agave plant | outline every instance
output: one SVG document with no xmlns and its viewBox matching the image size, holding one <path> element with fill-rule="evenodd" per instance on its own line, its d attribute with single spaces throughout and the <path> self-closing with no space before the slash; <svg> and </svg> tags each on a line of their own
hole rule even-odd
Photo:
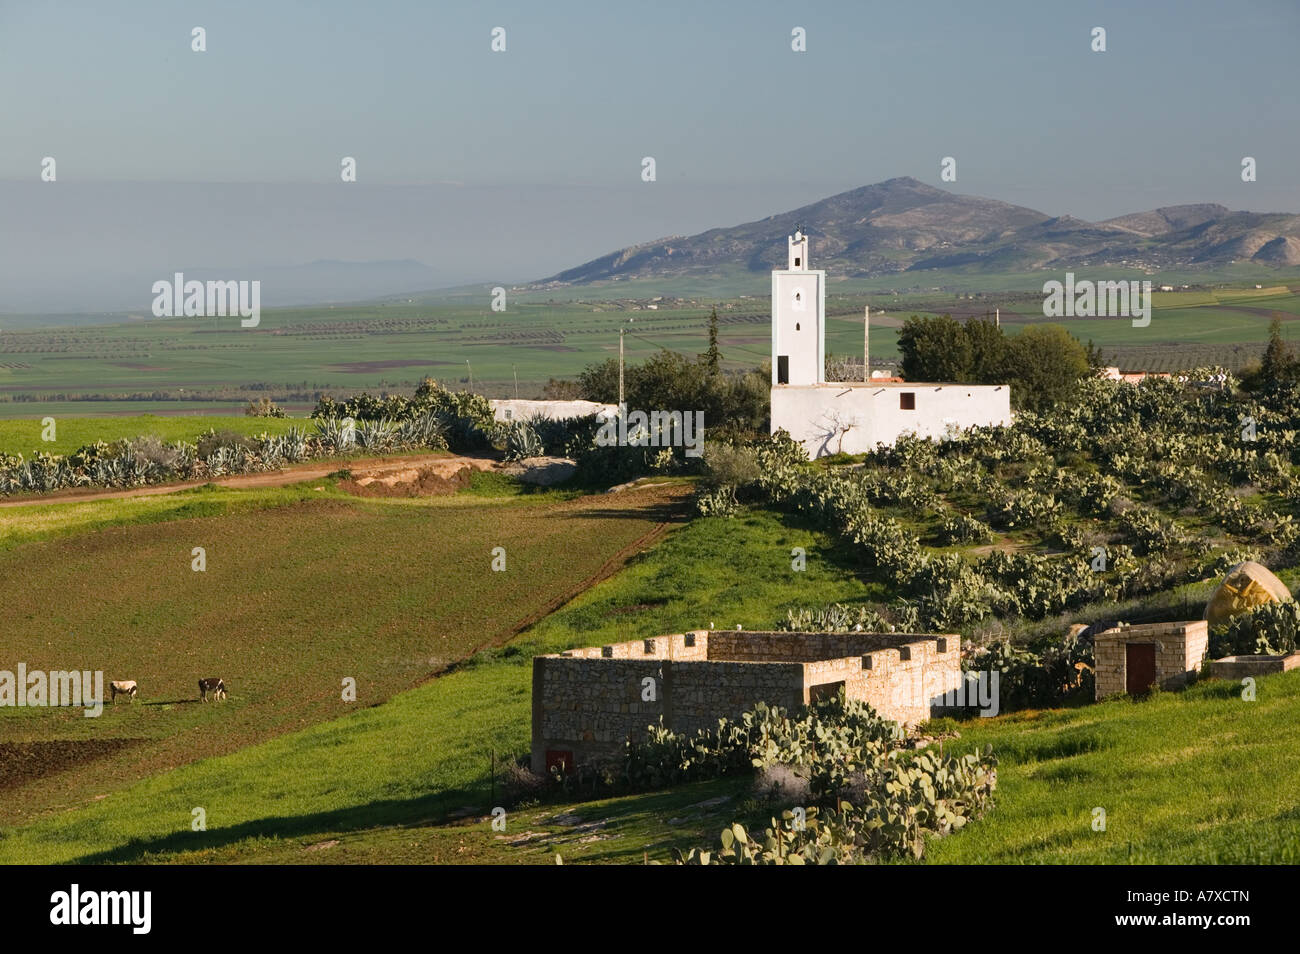
<svg viewBox="0 0 1300 954">
<path fill-rule="evenodd" d="M 218 446 L 206 459 L 208 477 L 215 477 L 234 472 L 235 460 L 233 447 L 228 446 Z"/>
<path fill-rule="evenodd" d="M 446 427 L 435 414 L 430 413 L 410 418 L 400 424 L 397 441 L 404 446 L 444 449 L 448 446 L 446 438 Z"/>
<path fill-rule="evenodd" d="M 294 425 L 287 432 L 280 436 L 280 452 L 286 461 L 295 462 L 305 459 L 308 455 L 308 441 L 306 432 Z"/>
<path fill-rule="evenodd" d="M 506 433 L 504 457 L 509 461 L 541 456 L 546 452 L 541 439 L 532 425 L 526 422 L 518 421 L 510 425 Z"/>
<path fill-rule="evenodd" d="M 382 452 L 389 450 L 393 447 L 398 435 L 398 424 L 388 417 L 379 418 L 359 421 L 356 426 L 356 441 L 359 446 L 371 451 Z"/>
<path fill-rule="evenodd" d="M 350 449 L 356 444 L 356 424 L 351 418 L 328 417 L 316 418 L 316 426 L 321 444 L 328 452 L 339 453 Z"/>
</svg>

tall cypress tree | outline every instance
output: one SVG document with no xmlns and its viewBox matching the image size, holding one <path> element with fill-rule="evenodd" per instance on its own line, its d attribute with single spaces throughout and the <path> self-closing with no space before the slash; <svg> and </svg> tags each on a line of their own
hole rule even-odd
<svg viewBox="0 0 1300 954">
<path fill-rule="evenodd" d="M 708 341 L 709 342 L 707 351 L 699 356 L 711 376 L 719 373 L 721 356 L 718 345 L 718 318 L 715 306 L 712 310 L 709 322 Z"/>
<path fill-rule="evenodd" d="M 1297 359 L 1283 339 L 1280 317 L 1274 315 L 1270 325 L 1268 343 L 1261 362 L 1260 375 L 1264 382 L 1271 385 L 1279 385 L 1295 375 Z"/>
</svg>

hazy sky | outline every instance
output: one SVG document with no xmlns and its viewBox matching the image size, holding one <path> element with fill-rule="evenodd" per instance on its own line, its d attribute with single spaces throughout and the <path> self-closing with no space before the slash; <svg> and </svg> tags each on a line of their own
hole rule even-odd
<svg viewBox="0 0 1300 954">
<path fill-rule="evenodd" d="M 320 259 L 419 259 L 445 284 L 535 279 L 626 244 L 759 218 L 841 191 L 903 174 L 958 191 L 1093 220 L 1164 205 L 1205 201 L 1260 211 L 1300 211 L 1300 4 L 1293 0 L 1219 2 L 951 2 L 655 3 L 215 2 L 133 0 L 37 4 L 0 2 L 0 311 L 33 301 L 57 308 L 140 275 L 166 275 L 170 268 L 288 266 Z M 1248 154 L 1258 161 L 1258 182 L 1242 183 L 1239 162 Z M 339 181 L 343 156 L 356 157 L 359 183 Z M 943 156 L 957 158 L 957 183 L 938 180 Z M 44 156 L 57 159 L 57 183 L 39 181 Z M 643 156 L 656 158 L 657 182 L 640 181 Z M 491 29 L 506 28 L 506 52 L 490 52 Z M 1089 49 L 1095 25 L 1107 29 L 1107 52 Z M 791 51 L 792 28 L 807 30 L 807 53 Z M 207 52 L 190 50 L 194 26 L 206 28 Z"/>
</svg>

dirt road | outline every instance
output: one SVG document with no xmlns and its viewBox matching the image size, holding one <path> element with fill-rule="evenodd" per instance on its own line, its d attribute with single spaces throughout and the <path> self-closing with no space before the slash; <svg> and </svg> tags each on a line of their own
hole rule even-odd
<svg viewBox="0 0 1300 954">
<path fill-rule="evenodd" d="M 416 468 L 433 471 L 443 477 L 450 477 L 465 466 L 480 470 L 490 470 L 497 466 L 497 461 L 487 457 L 434 454 L 313 461 L 272 471 L 204 480 L 156 485 L 118 490 L 97 490 L 93 488 L 55 493 L 46 495 L 36 494 L 0 501 L 0 508 L 130 498 L 172 493 L 209 484 L 235 489 L 245 489 L 280 486 L 321 478 L 345 468 L 358 475 L 379 476 L 385 473 Z"/>
</svg>

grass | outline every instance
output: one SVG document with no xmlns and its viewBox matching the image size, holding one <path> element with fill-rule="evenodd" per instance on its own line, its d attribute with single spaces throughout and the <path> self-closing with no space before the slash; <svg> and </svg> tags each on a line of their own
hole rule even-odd
<svg viewBox="0 0 1300 954">
<path fill-rule="evenodd" d="M 192 442 L 209 429 L 230 430 L 247 435 L 265 432 L 280 434 L 295 426 L 310 430 L 313 426 L 311 421 L 288 418 L 257 418 L 245 416 L 160 416 L 148 414 L 122 417 L 55 417 L 55 441 L 43 440 L 44 427 L 40 419 L 0 419 L 0 454 L 22 454 L 28 458 L 37 453 L 68 454 L 85 445 L 100 441 L 111 442 L 119 439 L 153 435 L 169 442 L 180 440 Z"/>
<path fill-rule="evenodd" d="M 712 846 L 724 822 L 744 811 L 746 783 L 734 780 L 583 804 L 556 804 L 511 810 L 506 833 L 491 830 L 489 762 L 524 754 L 529 742 L 531 658 L 534 654 L 709 625 L 770 626 L 791 606 L 866 599 L 873 594 L 853 573 L 852 556 L 787 516 L 757 510 L 734 519 L 692 520 L 608 579 L 528 629 L 507 646 L 478 653 L 441 677 L 382 702 L 121 786 L 91 772 L 60 786 L 64 800 L 18 818 L 0 837 L 0 862 L 551 863 L 559 851 L 568 863 L 666 860 L 670 847 Z M 1207 680 L 1187 690 L 1062 710 L 1020 712 L 961 722 L 951 751 L 992 743 L 1000 759 L 997 806 L 986 818 L 929 848 L 929 863 L 1081 863 L 1296 862 L 1300 857 L 1300 817 L 1291 794 L 1300 789 L 1300 672 L 1260 678 L 1257 702 L 1243 702 L 1237 684 Z M 225 728 L 238 713 L 233 699 L 227 706 L 190 707 Z M 793 546 L 806 546 L 810 557 L 806 573 L 791 572 L 789 554 Z M 520 514 L 528 499 L 474 500 Z M 206 810 L 207 831 L 190 830 L 195 806 Z M 1107 831 L 1092 831 L 1093 808 L 1106 809 Z M 134 719 L 144 708 L 122 706 L 109 716 Z M 50 715 L 27 709 L 25 722 Z M 743 566 L 725 555 L 746 552 Z M 145 734 L 139 721 L 127 737 Z"/>
<path fill-rule="evenodd" d="M 1235 864 L 1300 863 L 1300 815 L 1294 794 L 1300 789 L 1300 671 L 1259 678 L 1256 702 L 1243 701 L 1239 683 L 1211 679 L 1181 692 L 1157 693 L 1145 700 L 1121 699 L 1071 710 L 1029 711 L 962 723 L 960 749 L 991 743 L 1000 758 L 998 806 L 985 820 L 932 846 L 928 859 L 935 864 L 1026 863 L 1118 864 L 1129 863 Z M 1094 809 L 1105 809 L 1105 831 L 1093 831 Z"/>
<path fill-rule="evenodd" d="M 204 517 L 217 517 L 329 498 L 353 499 L 337 489 L 335 480 L 322 479 L 280 487 L 233 490 L 214 484 L 157 495 L 91 500 L 84 502 L 51 505 L 38 502 L 0 509 L 0 552 L 26 543 L 121 527 Z"/>
<path fill-rule="evenodd" d="M 347 711 L 337 701 L 337 681 L 376 655 L 372 626 L 356 625 L 351 657 L 310 668 L 324 670 L 311 689 L 322 708 L 332 705 L 336 718 L 125 785 L 111 783 L 92 763 L 76 776 L 59 779 L 60 798 L 32 805 L 27 791 L 7 794 L 6 805 L 23 807 L 0 841 L 0 861 L 131 860 L 152 853 L 229 846 L 268 837 L 314 837 L 318 833 L 427 822 L 468 806 L 487 807 L 489 758 L 526 753 L 529 737 L 531 656 L 569 646 L 652 635 L 701 626 L 768 626 L 790 605 L 862 598 L 869 590 L 847 570 L 847 558 L 820 536 L 771 514 L 758 513 L 730 521 L 718 518 L 690 522 L 618 574 L 541 621 L 510 646 L 482 653 L 425 686 L 393 696 L 381 705 Z M 232 701 L 221 705 L 181 707 L 196 724 L 170 727 L 190 746 L 206 731 L 229 735 L 242 717 L 235 697 L 244 692 L 247 707 L 289 694 L 290 686 L 258 675 L 242 686 L 232 681 Z M 135 737 L 147 731 L 148 707 L 120 705 L 106 716 L 123 721 L 118 734 Z M 479 588 L 467 578 L 434 580 L 438 591 L 462 589 L 466 603 L 484 599 Z M 791 571 L 790 549 L 805 545 L 810 556 L 805 573 Z M 319 612 L 338 616 L 342 600 L 335 584 Z M 206 808 L 208 832 L 190 832 L 191 810 Z M 528 508 L 508 504 L 505 511 L 516 528 Z M 40 720 L 55 714 L 48 710 L 10 710 Z M 718 556 L 742 550 L 750 555 L 743 565 Z M 388 592 L 374 592 L 371 601 L 384 607 L 394 601 Z M 463 556 L 454 550 L 438 565 L 455 565 Z M 99 731 L 112 724 L 105 718 L 82 732 Z M 275 647 L 259 647 L 268 666 Z M 159 768 L 152 764 L 131 769 L 138 775 Z M 65 810 L 38 818 L 38 808 Z M 419 584 L 407 575 L 399 591 Z M 530 589 L 543 582 L 528 572 Z M 610 524 L 602 524 L 598 536 L 608 537 Z M 295 632 L 314 631 L 296 621 Z M 585 523 L 574 532 L 591 535 Z"/>
<path fill-rule="evenodd" d="M 499 397 L 514 395 L 516 377 L 524 396 L 537 396 L 548 378 L 572 378 L 589 365 L 618 354 L 618 326 L 634 313 L 638 332 L 625 340 L 628 361 L 640 362 L 663 346 L 691 356 L 705 350 L 709 311 L 717 304 L 723 360 L 727 369 L 754 368 L 770 358 L 769 275 L 735 270 L 705 279 L 661 282 L 630 281 L 565 291 L 569 300 L 554 300 L 555 291 L 513 296 L 505 313 L 490 311 L 490 288 L 453 298 L 267 309 L 257 330 L 219 319 L 165 319 L 57 328 L 7 325 L 0 337 L 0 401 L 9 401 L 11 415 L 38 418 L 73 414 L 138 414 L 140 410 L 210 411 L 269 391 L 297 410 L 310 406 L 318 392 L 411 389 L 426 375 L 463 387 L 472 377 L 477 391 Z M 1298 269 L 1230 268 L 1199 276 L 1126 274 L 1119 270 L 1075 270 L 1080 278 L 1237 282 L 1237 286 L 1156 294 L 1151 326 L 1135 330 L 1126 319 L 1065 319 L 1066 326 L 1081 339 L 1089 338 L 1133 367 L 1160 357 L 1149 349 L 1197 349 L 1189 361 L 1215 357 L 1236 367 L 1265 340 L 1270 314 L 1300 315 L 1300 297 L 1278 282 L 1295 281 Z M 877 361 L 897 359 L 897 320 L 915 314 L 976 315 L 999 306 L 1008 325 L 1042 320 L 1042 283 L 1055 273 L 1037 272 L 979 275 L 947 270 L 832 282 L 828 289 L 827 349 L 840 356 L 861 354 L 863 303 L 873 309 L 872 354 Z M 630 299 L 678 295 L 650 312 Z M 39 439 L 22 430 L 18 444 L 37 447 Z M 0 451 L 9 449 L 12 439 L 0 429 Z M 1288 321 L 1287 334 L 1294 339 L 1300 325 Z M 163 403 L 159 397 L 197 399 Z"/>
<path fill-rule="evenodd" d="M 6 607 L 6 624 L 0 636 L 0 659 L 24 661 L 31 670 L 103 669 L 106 679 L 137 679 L 142 701 L 108 708 L 100 719 L 87 719 L 72 709 L 0 709 L 0 738 L 6 743 L 38 743 L 36 757 L 0 772 L 8 789 L 0 815 L 8 823 L 78 801 L 88 789 L 103 794 L 129 780 L 214 754 L 225 753 L 382 701 L 498 640 L 572 593 L 627 547 L 670 518 L 681 491 L 660 487 L 617 498 L 489 500 L 463 496 L 427 503 L 408 500 L 300 499 L 270 508 L 266 496 L 216 515 L 137 523 L 21 544 L 0 554 L 0 598 Z M 199 706 L 195 680 L 215 674 L 225 679 L 232 695 L 226 704 Z M 99 761 L 90 758 L 105 740 L 129 740 L 129 745 Z M 358 703 L 343 702 L 339 686 L 348 677 L 356 679 Z M 506 547 L 507 571 L 491 571 L 492 550 Z M 206 550 L 206 571 L 191 570 L 193 547 Z M 70 769 L 54 775 L 69 750 L 81 753 Z M 363 761 L 377 769 L 386 759 L 377 753 Z"/>
</svg>

